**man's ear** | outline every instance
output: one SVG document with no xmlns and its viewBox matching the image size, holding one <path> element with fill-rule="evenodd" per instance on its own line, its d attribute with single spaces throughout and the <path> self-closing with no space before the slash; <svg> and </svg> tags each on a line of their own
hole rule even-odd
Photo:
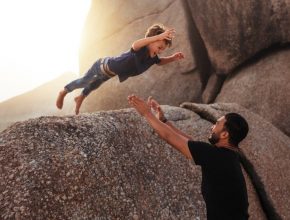
<svg viewBox="0 0 290 220">
<path fill-rule="evenodd" d="M 221 132 L 221 138 L 225 139 L 229 139 L 229 135 L 228 131 L 225 130 Z"/>
</svg>

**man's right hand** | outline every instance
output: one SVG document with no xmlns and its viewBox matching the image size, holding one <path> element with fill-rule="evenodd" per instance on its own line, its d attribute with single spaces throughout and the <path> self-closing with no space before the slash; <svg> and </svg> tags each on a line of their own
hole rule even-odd
<svg viewBox="0 0 290 220">
<path fill-rule="evenodd" d="M 151 97 L 149 97 L 147 103 L 135 95 L 131 95 L 129 96 L 128 97 L 128 101 L 131 106 L 136 109 L 139 114 L 145 117 L 148 122 L 153 129 L 157 132 L 159 136 L 189 159 L 192 159 L 192 157 L 188 147 L 188 140 L 192 140 L 189 138 L 185 135 L 182 134 L 182 132 L 175 128 L 170 125 L 162 123 L 160 119 L 164 115 L 162 110 L 158 102 Z M 156 117 L 152 114 L 151 109 L 156 110 Z M 160 121 L 157 120 L 159 119 Z"/>
<path fill-rule="evenodd" d="M 155 113 L 155 117 L 156 117 L 161 121 L 162 121 L 166 118 L 165 117 L 163 110 L 161 108 L 160 104 L 154 99 L 150 96 L 147 101 L 147 103 Z"/>
</svg>

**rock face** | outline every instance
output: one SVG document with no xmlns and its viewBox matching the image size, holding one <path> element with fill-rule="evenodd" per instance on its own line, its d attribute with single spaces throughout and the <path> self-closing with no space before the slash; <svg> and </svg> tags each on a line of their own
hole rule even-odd
<svg viewBox="0 0 290 220">
<path fill-rule="evenodd" d="M 289 103 L 284 95 L 289 93 L 288 79 L 289 71 L 288 52 L 281 50 L 289 45 L 290 31 L 288 27 L 290 23 L 290 2 L 285 0 L 256 1 L 252 0 L 246 1 L 215 1 L 211 0 L 199 1 L 195 0 L 165 1 L 130 1 L 131 4 L 118 0 L 112 2 L 100 1 L 93 1 L 84 29 L 83 38 L 80 54 L 80 70 L 82 74 L 100 57 L 117 55 L 129 49 L 133 41 L 144 36 L 145 30 L 154 23 L 159 22 L 176 29 L 176 37 L 173 42 L 173 47 L 165 52 L 165 56 L 179 50 L 185 53 L 186 59 L 160 67 L 154 66 L 140 76 L 133 77 L 122 83 L 115 77 L 105 83 L 90 95 L 84 103 L 81 112 L 90 112 L 125 108 L 127 104 L 126 97 L 130 94 L 135 93 L 143 97 L 153 96 L 163 104 L 173 105 L 177 106 L 183 102 L 207 103 L 220 102 L 235 102 L 257 113 L 289 135 Z M 272 50 L 279 44 L 281 53 Z M 258 65 L 253 62 L 257 57 L 261 58 Z M 269 57 L 261 55 L 268 50 Z"/>
<path fill-rule="evenodd" d="M 0 134 L 0 200 L 1 206 L 0 213 L 1 219 L 90 219 L 103 217 L 109 219 L 206 219 L 205 206 L 200 192 L 201 178 L 201 173 L 200 169 L 163 141 L 159 139 L 145 121 L 131 109 L 103 112 L 64 117 L 43 117 L 15 124 Z M 242 147 L 260 177 L 267 196 L 276 211 L 284 217 L 289 217 L 289 171 L 290 165 L 289 138 L 261 118 L 235 105 L 215 105 L 209 106 L 189 104 L 183 106 L 192 109 L 197 113 L 181 108 L 164 106 L 167 117 L 179 128 L 197 140 L 206 140 L 211 126 L 210 121 L 229 111 L 237 111 L 245 115 L 251 125 L 251 131 L 249 137 Z M 249 197 L 249 212 L 252 219 L 266 219 L 258 197 L 249 177 L 245 172 Z M 263 138 L 271 133 L 271 140 Z"/>
<path fill-rule="evenodd" d="M 235 102 L 260 115 L 269 121 L 283 131 L 289 136 L 290 134 L 290 127 L 289 129 L 290 119 L 289 115 L 290 109 L 289 95 L 290 93 L 290 61 L 290 49 L 286 49 L 281 51 L 277 51 L 260 59 L 256 62 L 251 64 L 239 71 L 231 77 L 227 78 L 222 87 L 221 91 L 215 101 L 216 102 Z"/>
<path fill-rule="evenodd" d="M 176 29 L 176 37 L 171 48 L 163 55 L 168 55 L 176 51 L 183 51 L 187 59 L 161 67 L 155 66 L 143 74 L 119 84 L 117 77 L 111 79 L 90 95 L 83 105 L 81 111 L 86 112 L 125 108 L 127 104 L 127 94 L 136 93 L 144 98 L 152 95 L 163 104 L 178 105 L 184 101 L 193 102 L 235 102 L 239 104 L 215 104 L 211 105 L 184 103 L 182 108 L 164 106 L 167 116 L 180 129 L 192 135 L 193 139 L 206 141 L 211 123 L 227 112 L 237 112 L 245 116 L 250 125 L 250 133 L 241 146 L 245 156 L 243 160 L 245 176 L 248 190 L 250 219 L 290 219 L 290 139 L 281 130 L 290 136 L 288 111 L 290 107 L 287 95 L 289 91 L 289 47 L 275 51 L 269 50 L 270 55 L 264 56 L 254 62 L 248 63 L 256 54 L 273 45 L 288 43 L 290 36 L 290 4 L 289 0 L 249 1 L 175 0 L 145 1 L 133 0 L 128 3 L 120 0 L 100 1 L 94 0 L 92 4 L 84 30 L 82 47 L 80 53 L 80 70 L 82 74 L 100 57 L 117 55 L 129 49 L 133 41 L 144 36 L 145 30 L 151 25 L 159 22 Z M 158 138 L 144 120 L 139 117 L 132 109 L 112 111 L 63 117 L 43 117 L 15 124 L 0 134 L 0 219 L 168 219 L 206 219 L 205 205 L 200 192 L 201 176 L 200 169 Z M 69 80 L 51 88 L 52 82 L 41 89 L 1 104 L 1 125 L 23 119 L 56 113 L 55 100 L 57 93 Z M 65 105 L 69 108 L 60 113 L 73 113 L 72 101 L 69 96 Z M 49 91 L 54 96 L 41 96 L 41 100 L 36 98 L 43 89 Z M 12 106 L 15 102 L 22 107 L 16 108 Z"/>
<path fill-rule="evenodd" d="M 1 206 L 0 213 L 1 219 L 94 219 L 98 218 L 113 219 L 205 219 L 205 206 L 200 191 L 201 176 L 200 169 L 158 138 L 144 121 L 132 110 L 124 110 L 116 112 L 102 112 L 91 115 L 82 115 L 78 117 L 44 117 L 16 124 L 0 134 L 0 202 Z M 201 121 L 198 116 L 187 110 L 177 110 L 170 107 L 171 118 L 177 121 L 179 125 L 187 127 L 194 122 L 200 125 Z"/>
<path fill-rule="evenodd" d="M 290 215 L 290 204 L 289 200 L 290 192 L 290 139 L 278 129 L 257 115 L 235 104 L 217 104 L 207 105 L 199 104 L 185 103 L 181 106 L 192 110 L 200 115 L 204 118 L 210 121 L 214 121 L 228 112 L 235 112 L 239 113 L 245 117 L 249 124 L 250 130 L 247 138 L 242 142 L 241 147 L 246 157 L 250 162 L 247 167 L 251 177 L 257 183 L 256 190 L 262 195 L 262 203 L 266 210 L 268 219 L 277 219 L 277 214 L 281 216 L 284 219 L 289 219 Z"/>
<path fill-rule="evenodd" d="M 162 66 L 153 66 L 143 74 L 120 83 L 116 77 L 108 81 L 90 95 L 80 111 L 87 112 L 92 112 L 98 110 L 105 110 L 125 108 L 127 105 L 126 97 L 132 93 L 137 93 L 142 96 L 146 97 L 152 95 L 158 99 L 161 103 L 172 105 L 178 105 L 185 101 L 189 101 L 200 102 L 202 86 L 200 73 L 196 68 L 196 63 L 192 53 L 194 49 L 190 41 L 192 28 L 191 29 L 189 17 L 185 8 L 185 1 L 153 1 L 148 4 L 148 1 L 141 1 L 135 0 L 130 2 L 118 1 L 111 2 L 101 1 L 93 1 L 84 30 L 82 49 L 80 52 L 80 70 L 83 74 L 98 58 L 108 56 L 116 56 L 128 50 L 134 41 L 138 39 L 143 38 L 148 27 L 156 23 L 162 23 L 169 27 L 174 27 L 176 30 L 176 37 L 174 38 L 172 47 L 166 50 L 161 56 L 168 56 L 175 52 L 182 51 L 185 55 L 186 59 Z M 104 7 L 109 10 L 103 10 Z"/>
<path fill-rule="evenodd" d="M 272 0 L 268 1 L 258 0 L 241 1 L 237 0 L 229 1 L 224 1 L 206 0 L 202 1 L 196 0 L 188 0 L 193 17 L 198 30 L 203 40 L 214 69 L 219 73 L 224 74 L 228 73 L 258 52 L 274 44 L 289 42 L 290 38 L 290 31 L 288 27 L 290 26 L 290 2 L 287 0 Z"/>
<path fill-rule="evenodd" d="M 209 79 L 207 83 L 206 87 L 203 92 L 202 97 L 202 102 L 206 104 L 213 103 L 215 100 L 223 85 L 223 83 L 225 79 L 225 77 L 221 75 L 213 74 L 212 74 Z"/>
</svg>

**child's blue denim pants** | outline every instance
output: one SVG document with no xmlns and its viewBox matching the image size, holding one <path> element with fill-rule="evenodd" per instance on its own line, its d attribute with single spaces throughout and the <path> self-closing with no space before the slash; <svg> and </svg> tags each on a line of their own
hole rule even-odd
<svg viewBox="0 0 290 220">
<path fill-rule="evenodd" d="M 107 81 L 110 77 L 104 74 L 100 68 L 101 62 L 102 59 L 98 59 L 93 65 L 87 72 L 83 77 L 73 81 L 66 85 L 65 88 L 68 91 L 66 92 L 70 92 L 76 89 L 80 88 L 84 88 L 82 92 L 82 95 L 87 96 L 89 95 L 89 93 L 99 87 L 103 82 Z"/>
</svg>

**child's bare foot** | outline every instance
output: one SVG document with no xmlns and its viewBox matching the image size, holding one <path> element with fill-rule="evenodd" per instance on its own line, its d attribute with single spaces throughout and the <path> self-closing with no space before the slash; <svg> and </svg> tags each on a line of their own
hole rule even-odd
<svg viewBox="0 0 290 220">
<path fill-rule="evenodd" d="M 66 90 L 62 90 L 61 92 L 60 90 L 56 103 L 57 108 L 62 109 L 63 105 L 64 98 L 68 92 Z"/>
<path fill-rule="evenodd" d="M 85 96 L 84 95 L 80 95 L 76 97 L 74 98 L 76 99 L 74 99 L 76 103 L 75 114 L 78 115 L 79 114 L 79 110 L 83 101 L 85 98 Z"/>
</svg>

